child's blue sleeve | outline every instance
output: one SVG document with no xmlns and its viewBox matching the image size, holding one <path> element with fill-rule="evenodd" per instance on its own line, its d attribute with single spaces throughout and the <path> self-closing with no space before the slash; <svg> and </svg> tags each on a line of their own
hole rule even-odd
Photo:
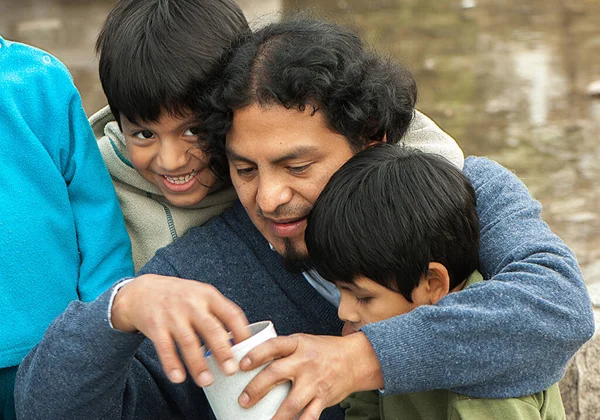
<svg viewBox="0 0 600 420">
<path fill-rule="evenodd" d="M 69 100 L 68 119 L 62 129 L 60 156 L 61 169 L 66 182 L 74 219 L 80 256 L 80 266 L 78 292 L 81 301 L 92 301 L 118 280 L 133 275 L 133 266 L 131 254 L 131 246 L 113 184 L 97 146 L 96 141 L 82 106 L 79 93 L 74 86 Z"/>
<path fill-rule="evenodd" d="M 549 228 L 540 217 L 541 205 L 533 199 L 524 185 L 514 174 L 489 159 L 471 157 L 466 160 L 464 172 L 471 180 L 476 192 L 481 229 L 480 269 L 487 280 L 462 291 L 447 295 L 437 305 L 420 307 L 408 314 L 362 327 L 379 358 L 384 377 L 386 394 L 404 393 L 434 389 L 450 389 L 461 394 L 487 398 L 519 397 L 542 391 L 560 379 L 570 358 L 595 331 L 590 299 L 574 254 Z"/>
</svg>

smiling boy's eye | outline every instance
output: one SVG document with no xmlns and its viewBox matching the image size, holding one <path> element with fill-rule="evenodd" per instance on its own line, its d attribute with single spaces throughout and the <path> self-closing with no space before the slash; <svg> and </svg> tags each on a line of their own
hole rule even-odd
<svg viewBox="0 0 600 420">
<path fill-rule="evenodd" d="M 199 134 L 200 130 L 200 128 L 198 127 L 191 127 L 186 130 L 185 129 L 184 135 L 187 136 L 196 136 Z"/>
<path fill-rule="evenodd" d="M 147 130 L 143 130 L 133 133 L 133 136 L 139 139 L 143 139 L 144 140 L 152 138 L 154 135 L 151 131 Z"/>
</svg>

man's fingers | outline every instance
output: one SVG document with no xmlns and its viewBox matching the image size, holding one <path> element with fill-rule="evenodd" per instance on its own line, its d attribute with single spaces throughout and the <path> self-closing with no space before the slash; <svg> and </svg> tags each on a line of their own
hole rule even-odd
<svg viewBox="0 0 600 420">
<path fill-rule="evenodd" d="M 216 360 L 222 372 L 228 375 L 235 373 L 238 368 L 237 363 L 233 357 L 229 336 L 223 324 L 215 317 L 206 313 L 198 314 L 193 318 L 193 326 L 203 340 L 206 346 L 210 351 L 211 356 Z M 207 386 L 207 384 L 201 386 Z"/>
<path fill-rule="evenodd" d="M 317 420 L 320 418 L 321 414 L 326 407 L 325 402 L 319 398 L 315 398 L 304 410 L 301 414 L 299 420 Z"/>
<path fill-rule="evenodd" d="M 306 392 L 313 389 L 309 384 L 305 384 L 302 386 L 295 384 L 290 393 L 281 405 L 272 420 L 286 420 L 294 418 L 302 412 L 302 415 L 299 420 L 308 420 L 319 419 L 320 414 L 325 407 L 323 402 L 314 395 L 314 392 Z"/>
<path fill-rule="evenodd" d="M 250 337 L 250 331 L 248 327 L 248 321 L 246 315 L 240 307 L 231 301 L 225 298 L 219 293 L 218 293 L 215 300 L 212 301 L 211 309 L 215 315 L 228 329 L 232 333 L 235 343 L 239 343 Z"/>
<path fill-rule="evenodd" d="M 253 406 L 269 392 L 274 387 L 279 384 L 291 379 L 291 375 L 297 367 L 298 363 L 293 357 L 289 357 L 283 360 L 277 360 L 273 361 L 273 359 L 287 356 L 293 353 L 297 347 L 295 336 L 282 336 L 270 339 L 251 350 L 240 362 L 240 368 L 246 371 L 251 370 L 264 365 L 270 362 L 264 369 L 255 376 L 245 388 L 238 401 L 242 406 L 248 408 Z"/>
<path fill-rule="evenodd" d="M 185 380 L 186 372 L 176 348 L 179 348 L 181 356 L 194 380 L 201 386 L 208 386 L 214 380 L 201 349 L 200 339 L 206 344 L 220 368 L 226 374 L 232 374 L 239 369 L 232 352 L 227 327 L 238 342 L 250 337 L 247 318 L 240 307 L 226 298 L 213 286 L 195 281 L 163 276 L 147 274 L 138 277 L 118 292 L 119 299 L 112 308 L 112 316 L 117 322 L 121 321 L 123 331 L 139 331 L 153 341 L 165 373 L 174 382 L 181 382 Z"/>
<path fill-rule="evenodd" d="M 274 338 L 253 349 L 241 363 L 241 368 L 245 370 L 252 369 L 271 360 L 276 358 L 248 384 L 239 399 L 239 404 L 247 408 L 254 405 L 274 386 L 287 380 L 291 380 L 293 384 L 291 392 L 282 404 L 273 419 L 278 420 L 290 419 L 302 413 L 300 419 L 304 420 L 317 419 L 325 407 L 336 404 L 356 388 L 347 387 L 352 384 L 347 378 L 340 376 L 343 354 L 342 340 L 349 340 L 350 338 L 304 335 L 306 334 L 296 334 L 291 336 Z"/>
<path fill-rule="evenodd" d="M 247 354 L 240 362 L 240 368 L 245 371 L 251 370 L 261 366 L 275 359 L 290 356 L 297 348 L 297 341 L 296 336 L 292 335 L 293 336 L 281 336 L 272 338 L 260 344 L 249 352 Z"/>
<path fill-rule="evenodd" d="M 245 388 L 238 401 L 244 408 L 250 408 L 263 398 L 268 392 L 276 386 L 289 380 L 289 373 L 292 372 L 291 364 L 288 360 L 287 363 L 278 363 L 277 361 L 268 365 L 251 380 Z"/>
<path fill-rule="evenodd" d="M 202 353 L 200 340 L 196 332 L 191 328 L 182 327 L 173 334 L 178 347 L 190 374 L 196 383 L 200 386 L 209 386 L 213 379 L 212 373 L 209 370 Z"/>
<path fill-rule="evenodd" d="M 170 335 L 162 334 L 155 337 L 149 337 L 153 342 L 155 347 L 164 371 L 172 382 L 176 383 L 180 383 L 184 381 L 186 376 L 185 370 L 181 361 L 176 351 L 175 344 Z"/>
</svg>

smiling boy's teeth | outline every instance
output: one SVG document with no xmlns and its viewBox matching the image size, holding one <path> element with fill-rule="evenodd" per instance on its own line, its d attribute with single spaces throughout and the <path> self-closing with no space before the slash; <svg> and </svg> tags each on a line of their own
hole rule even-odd
<svg viewBox="0 0 600 420">
<path fill-rule="evenodd" d="M 196 170 L 195 170 L 190 173 L 184 176 L 177 177 L 173 177 L 165 175 L 163 175 L 166 180 L 171 183 L 176 184 L 183 184 L 187 182 L 195 176 L 197 172 Z"/>
</svg>

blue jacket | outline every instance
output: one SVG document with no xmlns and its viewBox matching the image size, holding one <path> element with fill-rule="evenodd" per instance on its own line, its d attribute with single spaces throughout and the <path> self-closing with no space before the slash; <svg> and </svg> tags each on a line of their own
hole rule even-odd
<svg viewBox="0 0 600 420">
<path fill-rule="evenodd" d="M 483 397 L 502 397 L 526 395 L 546 389 L 562 376 L 567 361 L 594 332 L 593 316 L 588 295 L 574 255 L 540 218 L 541 207 L 512 173 L 486 158 L 468 158 L 464 168 L 476 189 L 481 227 L 481 271 L 488 280 L 461 292 L 449 294 L 436 305 L 417 309 L 408 314 L 363 327 L 377 354 L 382 367 L 387 394 L 433 389 L 448 389 Z M 139 334 L 128 334 L 112 329 L 108 322 L 110 290 L 91 303 L 75 302 L 54 322 L 37 348 L 27 356 L 18 373 L 15 399 L 18 416 L 24 419 L 64 418 L 75 419 L 202 419 L 211 418 L 203 392 L 189 379 L 182 384 L 172 384 L 162 371 L 152 343 Z M 243 308 L 250 321 L 272 319 L 279 334 L 302 332 L 339 335 L 341 327 L 334 307 L 312 289 L 303 276 L 286 271 L 280 259 L 249 220 L 239 203 L 219 217 L 160 250 L 141 271 L 198 280 L 210 283 Z M 335 407 L 323 414 L 323 419 L 343 418 L 342 409 Z"/>
<path fill-rule="evenodd" d="M 80 97 L 66 68 L 55 58 L 35 48 L 0 38 L 0 201 L 2 208 L 0 215 L 0 368 L 17 365 L 38 341 L 51 321 L 75 299 L 93 300 L 119 279 L 132 273 L 130 245 L 114 189 L 82 107 Z"/>
</svg>

